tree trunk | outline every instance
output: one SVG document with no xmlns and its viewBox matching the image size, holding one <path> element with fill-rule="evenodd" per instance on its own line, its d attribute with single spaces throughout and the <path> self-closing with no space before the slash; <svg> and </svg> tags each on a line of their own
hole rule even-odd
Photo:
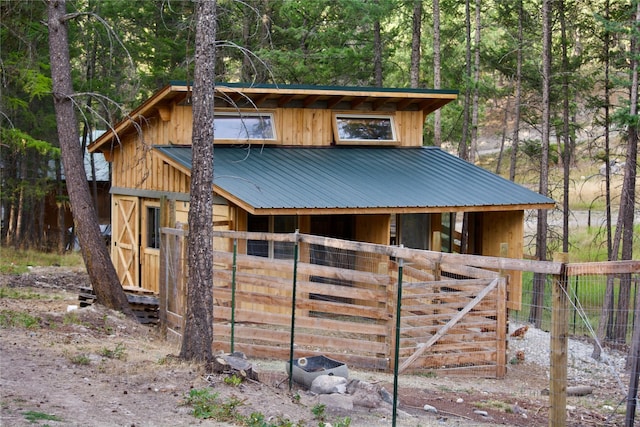
<svg viewBox="0 0 640 427">
<path fill-rule="evenodd" d="M 461 159 L 465 160 L 469 159 L 468 146 L 470 120 L 471 86 L 470 88 L 471 76 L 471 33 L 470 0 L 465 0 L 465 27 L 466 37 L 465 60 L 466 65 L 465 70 L 465 91 L 463 111 L 462 136 L 458 151 L 458 154 Z"/>
<path fill-rule="evenodd" d="M 604 44 L 603 48 L 604 62 L 604 120 L 605 158 L 605 196 L 607 251 L 607 259 L 611 261 L 617 258 L 612 251 L 612 235 L 611 190 L 610 149 L 610 82 L 609 78 L 610 66 L 610 34 L 608 28 L 604 27 Z M 600 361 L 601 351 L 600 344 L 606 339 L 608 331 L 610 327 L 610 314 L 613 310 L 614 300 L 614 276 L 607 276 L 606 287 L 597 330 L 596 335 L 598 342 L 594 342 L 594 346 L 592 357 Z M 609 21 L 609 0 L 606 0 L 604 11 L 605 20 Z"/>
<path fill-rule="evenodd" d="M 513 182 L 515 180 L 517 161 L 517 157 L 519 142 L 519 130 L 521 114 L 522 84 L 523 41 L 523 21 L 524 17 L 523 2 L 522 0 L 518 0 L 518 28 L 516 78 L 515 106 L 514 117 L 514 127 L 513 131 L 509 179 Z"/>
<path fill-rule="evenodd" d="M 571 157 L 570 153 L 571 151 L 569 121 L 570 110 L 569 109 L 569 65 L 567 49 L 568 41 L 566 31 L 565 4 L 565 0 L 556 0 L 559 8 L 558 14 L 561 29 L 562 73 L 563 125 L 563 132 L 564 154 L 558 157 L 563 159 L 563 235 L 562 242 L 563 252 L 567 253 L 569 250 L 569 218 L 570 214 L 569 207 L 570 177 Z"/>
<path fill-rule="evenodd" d="M 480 51 L 481 29 L 481 19 L 480 15 L 481 9 L 481 0 L 476 0 L 475 5 L 475 12 L 474 51 L 474 64 L 472 112 L 471 127 L 471 140 L 469 156 L 469 160 L 472 164 L 476 161 L 478 153 L 477 142 L 478 142 L 479 98 L 480 72 Z"/>
<path fill-rule="evenodd" d="M 640 26 L 640 2 L 636 2 L 635 21 L 632 25 L 637 29 L 632 34 L 630 48 L 630 74 L 631 80 L 629 109 L 629 114 L 632 120 L 629 124 L 627 135 L 627 154 L 621 198 L 620 217 L 624 225 L 621 259 L 626 260 L 633 260 L 633 235 L 635 204 L 635 197 L 637 177 L 638 133 L 638 87 L 640 83 L 638 74 L 640 49 L 640 43 L 638 33 Z M 627 313 L 630 307 L 631 283 L 631 274 L 625 274 L 621 278 L 621 296 L 623 291 L 626 298 L 625 305 L 620 304 L 620 309 L 626 309 Z M 620 337 L 624 333 L 626 343 L 628 316 L 624 316 L 624 331 L 621 325 L 620 330 Z M 632 357 L 630 353 L 627 359 L 627 367 L 630 367 Z"/>
<path fill-rule="evenodd" d="M 84 261 L 98 302 L 110 308 L 119 310 L 129 315 L 133 315 L 101 235 L 96 212 L 92 200 L 88 185 L 83 162 L 83 154 L 80 147 L 77 121 L 72 99 L 73 93 L 67 27 L 66 0 L 49 0 L 47 4 L 48 8 L 48 24 L 52 87 L 58 134 L 65 174 L 66 182 L 77 232 Z"/>
<path fill-rule="evenodd" d="M 440 34 L 440 13 L 439 0 L 433 0 L 433 69 L 434 89 L 441 89 L 441 57 Z M 434 136 L 434 145 L 440 147 L 442 143 L 441 128 L 441 110 L 439 109 L 434 112 L 433 130 Z"/>
<path fill-rule="evenodd" d="M 192 100 L 193 110 L 192 169 L 190 195 L 190 207 L 188 215 L 189 230 L 188 249 L 188 264 L 189 278 L 187 290 L 185 325 L 180 356 L 185 359 L 201 361 L 210 366 L 213 360 L 212 346 L 213 336 L 213 212 L 214 140 L 215 46 L 217 25 L 216 20 L 216 0 L 198 0 L 196 4 L 196 25 L 194 82 Z"/>
<path fill-rule="evenodd" d="M 418 88 L 419 86 L 421 51 L 421 36 L 422 14 L 422 0 L 414 0 L 414 3 L 412 19 L 412 39 L 411 56 L 410 79 L 410 84 L 412 88 Z"/>
<path fill-rule="evenodd" d="M 383 49 L 381 37 L 381 28 L 380 23 L 379 14 L 378 12 L 374 24 L 374 73 L 375 85 L 379 87 L 383 87 L 382 53 Z M 375 0 L 375 4 L 379 7 L 379 0 Z"/>
<path fill-rule="evenodd" d="M 500 175 L 504 153 L 504 149 L 506 140 L 506 135 L 509 115 L 510 105 L 511 98 L 509 94 L 506 94 L 506 100 L 504 110 L 502 132 L 500 146 L 499 151 L 496 168 L 496 174 Z"/>
<path fill-rule="evenodd" d="M 539 193 L 546 196 L 548 193 L 549 151 L 551 119 L 550 111 L 551 77 L 551 38 L 552 26 L 551 22 L 552 0 L 543 0 L 542 12 L 543 26 L 542 76 L 542 138 Z M 539 328 L 541 328 L 546 278 L 546 274 L 534 273 L 531 309 L 529 321 Z M 548 225 L 547 220 L 548 216 L 546 209 L 539 209 L 538 213 L 537 222 L 536 253 L 537 259 L 544 261 L 547 257 L 547 235 Z"/>
</svg>

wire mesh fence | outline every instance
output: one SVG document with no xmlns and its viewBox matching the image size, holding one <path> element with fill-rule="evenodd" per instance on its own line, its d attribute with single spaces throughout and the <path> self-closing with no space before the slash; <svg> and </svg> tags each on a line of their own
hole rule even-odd
<svg viewBox="0 0 640 427">
<path fill-rule="evenodd" d="M 239 350 L 251 357 L 281 359 L 323 355 L 347 362 L 350 366 L 386 371 L 415 372 L 502 378 L 513 363 L 534 363 L 548 375 L 550 416 L 566 417 L 567 395 L 577 388 L 597 389 L 609 421 L 619 418 L 629 400 L 637 400 L 629 385 L 629 372 L 625 369 L 634 325 L 640 262 L 571 264 L 449 254 L 297 234 L 216 232 L 214 284 L 214 348 L 226 351 Z M 170 231 L 163 239 L 163 291 L 166 328 L 180 337 L 184 301 L 186 237 Z M 523 272 L 521 310 L 507 310 L 510 290 L 509 271 Z M 544 277 L 539 310 L 532 309 L 534 275 Z"/>
</svg>

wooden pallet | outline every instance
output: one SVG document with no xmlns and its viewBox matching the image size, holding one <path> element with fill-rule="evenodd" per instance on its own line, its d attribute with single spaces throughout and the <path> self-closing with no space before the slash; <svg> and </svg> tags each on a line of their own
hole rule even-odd
<svg viewBox="0 0 640 427">
<path fill-rule="evenodd" d="M 151 292 L 144 290 L 139 290 L 132 288 L 126 288 L 125 293 L 131 308 L 138 321 L 142 324 L 159 324 L 159 300 L 157 296 Z M 96 295 L 92 288 L 86 287 L 80 287 L 79 302 L 80 307 L 86 307 L 92 305 L 96 299 Z"/>
</svg>

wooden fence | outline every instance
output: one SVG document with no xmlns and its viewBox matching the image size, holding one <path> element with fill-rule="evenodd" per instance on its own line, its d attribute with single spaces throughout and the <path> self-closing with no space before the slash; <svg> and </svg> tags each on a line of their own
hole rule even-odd
<svg viewBox="0 0 640 427">
<path fill-rule="evenodd" d="M 507 278 L 496 271 L 482 269 L 461 263 L 459 258 L 436 252 L 362 243 L 301 234 L 279 234 L 236 232 L 215 232 L 216 238 L 214 257 L 214 349 L 226 351 L 238 350 L 250 356 L 288 360 L 292 335 L 294 339 L 295 358 L 322 354 L 361 368 L 389 371 L 394 368 L 398 295 L 398 283 L 402 281 L 399 339 L 399 367 L 401 371 L 446 371 L 450 374 L 463 374 L 501 378 L 506 373 L 506 335 L 508 326 L 506 304 Z M 185 290 L 184 234 L 181 230 L 163 229 L 161 288 L 161 320 L 169 336 L 180 340 Z M 266 257 L 246 254 L 256 242 L 268 247 L 296 249 L 299 256 Z M 296 327 L 292 331 L 292 314 Z"/>
<path fill-rule="evenodd" d="M 399 373 L 436 370 L 456 374 L 501 378 L 506 374 L 508 311 L 506 307 L 508 278 L 503 272 L 510 269 L 545 274 L 552 278 L 550 380 L 550 425 L 566 426 L 568 322 L 568 303 L 567 284 L 570 277 L 586 275 L 614 276 L 640 273 L 640 261 L 592 263 L 567 263 L 567 254 L 559 254 L 554 262 L 452 254 L 348 241 L 301 234 L 280 234 L 216 231 L 214 261 L 214 350 L 240 350 L 252 357 L 288 359 L 292 347 L 296 357 L 324 354 L 356 367 L 391 371 L 397 359 Z M 168 336 L 180 340 L 186 299 L 186 235 L 182 230 L 162 229 L 160 303 L 160 318 Z M 250 255 L 252 245 L 257 243 L 265 256 Z"/>
</svg>

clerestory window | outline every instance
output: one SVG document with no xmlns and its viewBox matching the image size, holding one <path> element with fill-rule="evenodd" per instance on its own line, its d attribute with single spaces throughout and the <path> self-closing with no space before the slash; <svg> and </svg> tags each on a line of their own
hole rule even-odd
<svg viewBox="0 0 640 427">
<path fill-rule="evenodd" d="M 215 139 L 222 139 L 246 141 L 247 140 L 275 140 L 276 138 L 274 123 L 274 118 L 272 113 L 245 113 L 222 112 L 214 114 L 214 135 Z"/>
<path fill-rule="evenodd" d="M 369 115 L 347 114 L 335 114 L 334 132 L 337 144 L 393 144 L 397 143 L 397 138 L 394 117 L 389 115 Z"/>
</svg>

